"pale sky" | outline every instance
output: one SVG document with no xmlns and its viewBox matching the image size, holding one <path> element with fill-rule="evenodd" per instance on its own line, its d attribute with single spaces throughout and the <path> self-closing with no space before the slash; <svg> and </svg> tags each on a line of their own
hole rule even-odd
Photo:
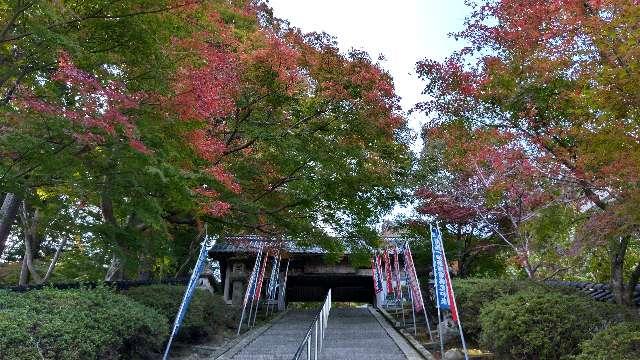
<svg viewBox="0 0 640 360">
<path fill-rule="evenodd" d="M 462 30 L 464 18 L 469 10 L 464 4 L 464 0 L 399 0 L 393 1 L 371 0 L 268 0 L 277 17 L 289 20 L 291 24 L 307 32 L 326 32 L 336 37 L 341 50 L 347 52 L 351 47 L 367 51 L 375 61 L 381 53 L 387 59 L 381 64 L 393 76 L 397 92 L 402 99 L 403 110 L 408 110 L 419 101 L 423 84 L 415 74 L 415 62 L 421 59 L 428 58 L 441 59 L 460 47 L 447 33 Z M 417 132 L 426 119 L 424 115 L 416 114 L 408 122 L 413 131 Z M 412 148 L 417 151 L 422 145 L 417 142 Z"/>
</svg>

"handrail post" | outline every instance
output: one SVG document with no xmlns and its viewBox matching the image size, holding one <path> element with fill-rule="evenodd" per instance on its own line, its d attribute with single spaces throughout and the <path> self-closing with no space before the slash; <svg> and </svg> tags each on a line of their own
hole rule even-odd
<svg viewBox="0 0 640 360">
<path fill-rule="evenodd" d="M 320 349 L 322 349 L 324 334 L 324 309 L 323 307 L 322 313 L 319 320 L 320 320 L 320 327 L 319 325 L 320 333 Z"/>
<path fill-rule="evenodd" d="M 304 338 L 301 342 L 293 358 L 295 360 L 300 359 L 306 346 L 307 360 L 312 360 L 312 346 L 311 342 L 313 341 L 313 360 L 318 360 L 318 353 L 322 351 L 325 333 L 325 331 L 328 326 L 328 319 L 331 306 L 331 289 L 329 289 L 322 306 L 315 316 L 313 321 L 310 325 Z"/>
<path fill-rule="evenodd" d="M 314 360 L 317 360 L 318 356 L 318 323 L 316 320 L 315 324 L 314 335 Z"/>
</svg>

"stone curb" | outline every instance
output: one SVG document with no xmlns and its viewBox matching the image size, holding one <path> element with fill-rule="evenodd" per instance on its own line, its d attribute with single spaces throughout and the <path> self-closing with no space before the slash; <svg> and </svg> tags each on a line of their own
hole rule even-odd
<svg viewBox="0 0 640 360">
<path fill-rule="evenodd" d="M 417 340 L 408 332 L 404 329 L 395 329 L 413 348 L 416 351 L 425 359 L 430 360 L 436 360 L 434 356 Z M 380 313 L 390 324 L 395 324 L 395 319 L 385 310 L 381 308 L 376 308 Z"/>
<path fill-rule="evenodd" d="M 289 310 L 285 309 L 265 324 L 250 330 L 232 340 L 216 352 L 210 359 L 223 360 L 230 359 L 247 346 L 267 330 L 272 327 L 274 323 L 281 319 Z"/>
</svg>

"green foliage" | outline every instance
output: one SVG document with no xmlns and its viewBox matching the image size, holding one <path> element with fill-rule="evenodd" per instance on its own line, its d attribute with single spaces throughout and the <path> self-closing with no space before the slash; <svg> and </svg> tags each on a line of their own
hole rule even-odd
<svg viewBox="0 0 640 360">
<path fill-rule="evenodd" d="M 45 359 L 119 359 L 156 358 L 168 333 L 167 319 L 155 311 L 133 301 L 106 288 L 91 289 L 63 290 L 48 289 L 31 291 L 24 293 L 0 292 L 0 358 L 10 360 Z"/>
<path fill-rule="evenodd" d="M 64 279 L 97 280 L 104 275 L 105 264 L 113 258 L 120 260 L 125 277 L 151 273 L 157 277 L 178 272 L 206 221 L 210 234 L 226 234 L 254 229 L 287 234 L 293 239 L 313 239 L 314 245 L 328 245 L 335 261 L 341 251 L 330 246 L 325 229 L 353 240 L 352 247 L 369 248 L 376 242 L 375 223 L 409 192 L 403 184 L 413 162 L 408 147 L 409 132 L 390 76 L 363 52 L 341 53 L 330 36 L 301 33 L 274 17 L 268 8 L 247 6 L 249 1 L 178 2 L 166 0 L 141 0 L 122 2 L 99 0 L 87 2 L 1 2 L 8 21 L 0 37 L 6 46 L 1 48 L 0 121 L 0 189 L 17 194 L 36 210 L 48 209 L 37 229 L 52 250 L 61 238 L 73 239 L 74 254 L 64 255 L 72 244 L 66 243 L 57 271 Z M 201 96 L 191 89 L 224 89 L 224 95 Z M 75 121 L 87 115 L 96 121 Z M 56 220 L 56 229 L 42 227 Z M 64 79 L 79 78 L 76 84 Z"/>
<path fill-rule="evenodd" d="M 0 265 L 0 284 L 11 286 L 13 285 L 17 285 L 19 277 L 21 266 L 21 262 L 8 262 Z"/>
<path fill-rule="evenodd" d="M 480 316 L 481 334 L 481 344 L 495 352 L 499 358 L 520 359 L 560 359 L 564 356 L 576 353 L 579 343 L 590 338 L 592 333 L 605 327 L 610 323 L 622 320 L 625 313 L 623 308 L 612 304 L 597 302 L 583 296 L 568 294 L 542 287 L 533 288 L 500 298 L 482 307 Z"/>
<path fill-rule="evenodd" d="M 456 279 L 453 283 L 457 303 L 466 338 L 470 341 L 475 342 L 479 342 L 482 328 L 480 322 L 480 315 L 482 308 L 499 298 L 513 294 L 529 286 L 536 286 L 533 283 L 506 279 Z"/>
<path fill-rule="evenodd" d="M 640 321 L 634 322 L 626 322 L 614 325 L 594 335 L 591 339 L 584 341 L 580 344 L 581 353 L 573 358 L 575 360 L 607 360 L 611 359 L 622 360 L 636 360 L 640 355 Z"/>
<path fill-rule="evenodd" d="M 211 294 L 203 290 L 196 290 L 177 338 L 182 341 L 195 342 L 207 338 L 219 336 L 228 328 L 236 328 L 238 311 L 229 309 L 220 296 Z M 172 325 L 184 295 L 185 287 L 172 285 L 152 285 L 133 288 L 123 292 L 128 297 L 164 315 L 168 320 L 168 324 Z"/>
<path fill-rule="evenodd" d="M 104 268 L 99 265 L 106 262 L 102 253 L 92 253 L 75 245 L 64 252 L 56 265 L 56 268 L 51 281 L 60 283 L 71 282 L 100 281 L 104 280 Z"/>
<path fill-rule="evenodd" d="M 29 317 L 32 317 L 26 309 L 18 309 L 10 311 L 2 309 L 0 312 L 0 329 L 1 334 L 0 341 L 0 356 L 9 360 L 31 360 L 40 358 L 38 346 L 29 329 L 33 322 Z"/>
<path fill-rule="evenodd" d="M 99 282 L 104 280 L 104 268 L 99 265 L 106 262 L 99 254 L 91 254 L 75 246 L 74 246 L 63 252 L 56 265 L 55 271 L 50 279 L 51 283 Z M 14 261 L 0 264 L 0 284 L 8 286 L 17 286 L 22 264 L 21 261 Z M 34 268 L 41 274 L 45 274 L 50 264 L 51 258 L 47 257 L 40 259 L 34 260 Z"/>
</svg>

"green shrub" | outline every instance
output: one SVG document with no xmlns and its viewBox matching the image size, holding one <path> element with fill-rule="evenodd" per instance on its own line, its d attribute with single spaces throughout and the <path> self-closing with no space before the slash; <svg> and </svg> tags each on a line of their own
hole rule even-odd
<svg viewBox="0 0 640 360">
<path fill-rule="evenodd" d="M 526 288 L 536 286 L 532 282 L 498 279 L 458 279 L 453 281 L 454 290 L 461 320 L 467 340 L 476 343 L 479 341 L 481 332 L 480 313 L 483 306 L 499 298 L 516 293 L 516 292 Z"/>
<path fill-rule="evenodd" d="M 168 334 L 167 319 L 160 314 L 106 288 L 99 288 L 92 290 L 81 289 L 69 290 L 44 289 L 20 293 L 0 292 L 0 358 L 9 360 L 38 359 L 115 359 L 156 358 Z"/>
<path fill-rule="evenodd" d="M 219 295 L 213 295 L 206 291 L 197 289 L 193 297 L 178 336 L 179 340 L 187 342 L 196 342 L 205 338 L 220 337 L 226 328 L 235 328 L 237 324 L 237 311 L 231 309 L 225 304 Z M 152 285 L 133 288 L 122 293 L 136 301 L 156 310 L 165 316 L 172 325 L 184 295 L 185 287 L 173 285 Z"/>
<path fill-rule="evenodd" d="M 0 358 L 5 359 L 23 359 L 27 360 L 32 359 L 40 359 L 36 342 L 29 330 L 32 324 L 29 313 L 24 309 L 11 311 L 0 309 Z"/>
<path fill-rule="evenodd" d="M 574 360 L 608 360 L 612 359 L 621 360 L 635 360 L 640 359 L 640 322 L 627 322 L 614 325 L 594 335 L 593 338 L 585 341 L 580 344 L 581 353 L 577 356 L 573 357 Z"/>
<path fill-rule="evenodd" d="M 496 300 L 482 307 L 480 321 L 482 329 L 481 344 L 495 352 L 499 358 L 518 359 L 559 359 L 564 356 L 576 353 L 580 342 L 591 337 L 591 334 L 605 327 L 610 323 L 622 320 L 625 309 L 616 305 L 598 302 L 581 295 L 564 293 L 545 287 L 534 287 Z"/>
</svg>

